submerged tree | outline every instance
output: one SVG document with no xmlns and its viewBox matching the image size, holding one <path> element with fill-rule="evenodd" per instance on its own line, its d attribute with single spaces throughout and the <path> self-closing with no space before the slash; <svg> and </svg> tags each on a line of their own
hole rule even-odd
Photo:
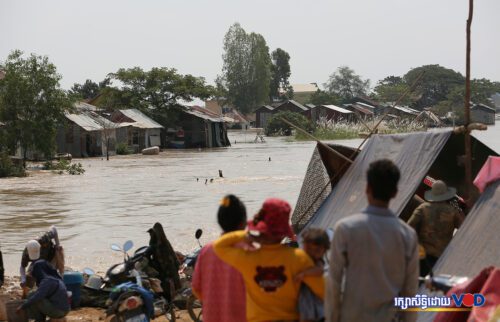
<svg viewBox="0 0 500 322">
<path fill-rule="evenodd" d="M 329 93 L 340 97 L 343 102 L 348 102 L 357 96 L 368 96 L 370 81 L 368 80 L 364 80 L 358 75 L 350 68 L 346 66 L 341 66 L 330 76 L 328 82 L 324 85 Z"/>
<path fill-rule="evenodd" d="M 4 125 L 5 136 L 4 140 L 10 153 L 15 153 L 18 147 L 22 148 L 24 160 L 26 159 L 28 150 L 32 150 L 43 153 L 46 157 L 52 156 L 55 150 L 55 140 L 57 129 L 64 116 L 64 112 L 70 108 L 71 104 L 66 94 L 60 87 L 59 81 L 61 77 L 57 72 L 55 65 L 49 62 L 47 56 L 39 56 L 32 54 L 28 57 L 23 57 L 23 52 L 16 50 L 10 54 L 4 64 L 5 77 L 0 82 L 0 120 Z"/>
<path fill-rule="evenodd" d="M 238 23 L 234 23 L 230 28 L 226 34 L 224 40 L 223 69 L 222 78 L 222 82 L 227 91 L 228 100 L 243 113 L 251 112 L 253 108 L 267 101 L 269 94 L 269 87 L 271 76 L 270 68 L 271 64 L 269 49 L 263 36 L 256 33 L 252 33 L 248 34 Z"/>
</svg>

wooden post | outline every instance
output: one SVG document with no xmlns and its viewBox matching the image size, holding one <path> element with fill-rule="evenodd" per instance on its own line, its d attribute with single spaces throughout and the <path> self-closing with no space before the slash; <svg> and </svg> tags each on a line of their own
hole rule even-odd
<svg viewBox="0 0 500 322">
<path fill-rule="evenodd" d="M 466 28 L 466 38 L 467 42 L 466 47 L 466 63 L 465 98 L 465 129 L 466 127 L 465 136 L 465 171 L 466 193 L 466 199 L 470 200 L 472 197 L 472 163 L 471 138 L 469 126 L 471 122 L 470 115 L 470 63 L 471 41 L 471 28 L 473 16 L 473 0 L 469 0 L 469 11 Z"/>
</svg>

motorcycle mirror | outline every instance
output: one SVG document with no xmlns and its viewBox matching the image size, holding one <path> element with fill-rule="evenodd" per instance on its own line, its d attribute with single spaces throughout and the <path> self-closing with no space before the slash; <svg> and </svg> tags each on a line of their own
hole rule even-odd
<svg viewBox="0 0 500 322">
<path fill-rule="evenodd" d="M 86 267 L 88 268 L 84 268 L 83 271 L 83 273 L 89 276 L 94 275 L 95 275 L 95 271 L 93 269 Z"/>
<path fill-rule="evenodd" d="M 195 233 L 195 237 L 196 239 L 200 239 L 203 233 L 202 229 L 197 229 Z"/>
<path fill-rule="evenodd" d="M 120 246 L 116 244 L 112 244 L 111 247 L 112 250 L 115 251 L 121 252 L 123 251 L 121 247 Z"/>
<path fill-rule="evenodd" d="M 129 240 L 125 242 L 123 246 L 123 250 L 124 252 L 128 252 L 129 250 L 133 248 L 133 242 L 130 240 Z"/>
</svg>

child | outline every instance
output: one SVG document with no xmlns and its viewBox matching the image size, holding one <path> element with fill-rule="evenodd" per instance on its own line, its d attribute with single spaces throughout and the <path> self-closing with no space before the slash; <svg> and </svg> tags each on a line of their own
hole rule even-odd
<svg viewBox="0 0 500 322">
<path fill-rule="evenodd" d="M 330 241 L 328 235 L 325 230 L 318 228 L 308 228 L 302 235 L 304 251 L 309 255 L 316 265 L 301 272 L 295 276 L 295 281 L 300 282 L 307 276 L 323 276 L 325 263 L 323 258 L 330 245 Z M 310 322 L 323 321 L 324 317 L 323 300 L 319 298 L 303 283 L 300 290 L 298 306 L 300 315 L 300 322 Z"/>
</svg>

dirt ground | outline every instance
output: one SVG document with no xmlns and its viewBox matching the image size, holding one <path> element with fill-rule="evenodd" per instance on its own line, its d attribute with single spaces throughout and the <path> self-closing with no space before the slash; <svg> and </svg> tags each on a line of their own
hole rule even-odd
<svg viewBox="0 0 500 322">
<path fill-rule="evenodd" d="M 91 308 L 79 308 L 79 309 L 71 311 L 65 319 L 69 322 L 82 322 L 101 321 L 105 321 L 106 319 L 105 313 L 103 309 Z M 21 299 L 22 291 L 19 285 L 19 277 L 6 277 L 5 282 L 0 291 L 0 296 L 4 301 L 8 300 Z M 176 316 L 176 321 L 183 322 L 188 322 L 192 321 L 188 315 L 187 311 L 183 310 L 178 310 Z M 153 321 L 163 322 L 167 322 L 166 317 L 158 317 Z"/>
</svg>

